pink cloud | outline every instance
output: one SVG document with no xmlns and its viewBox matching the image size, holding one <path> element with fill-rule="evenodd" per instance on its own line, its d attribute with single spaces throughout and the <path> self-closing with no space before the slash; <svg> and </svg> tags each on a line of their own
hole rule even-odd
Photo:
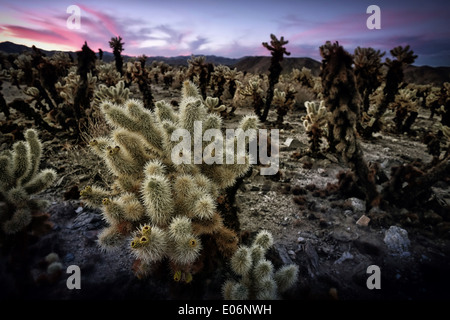
<svg viewBox="0 0 450 320">
<path fill-rule="evenodd" d="M 80 9 L 87 12 L 92 15 L 99 19 L 102 24 L 111 35 L 115 36 L 119 36 L 121 32 L 119 30 L 115 20 L 106 14 L 103 13 L 92 9 L 87 7 L 83 5 L 79 5 Z"/>
</svg>

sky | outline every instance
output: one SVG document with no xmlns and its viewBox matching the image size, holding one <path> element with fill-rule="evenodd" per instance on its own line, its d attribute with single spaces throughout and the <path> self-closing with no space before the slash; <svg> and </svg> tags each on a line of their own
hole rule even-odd
<svg viewBox="0 0 450 320">
<path fill-rule="evenodd" d="M 85 41 L 92 50 L 112 51 L 108 43 L 112 37 L 122 36 L 124 44 L 124 55 L 138 56 L 144 54 L 148 56 L 213 55 L 235 58 L 247 56 L 269 56 L 270 52 L 262 46 L 261 42 L 270 42 L 270 33 L 289 41 L 285 46 L 291 57 L 309 57 L 320 61 L 319 47 L 327 41 L 338 41 L 351 54 L 356 47 L 369 47 L 386 52 L 386 57 L 390 57 L 389 50 L 397 46 L 410 46 L 418 57 L 413 65 L 450 66 L 450 0 L 409 1 L 363 0 L 354 1 L 344 0 L 318 0 L 314 1 L 290 0 L 139 0 L 110 0 L 106 1 L 62 0 L 55 1 L 15 0 L 0 0 L 0 42 L 8 41 L 29 46 L 34 45 L 45 50 L 78 51 Z M 377 5 L 380 10 L 380 29 L 369 29 L 366 24 L 374 12 L 366 13 L 369 5 Z M 74 11 L 67 9 L 73 5 L 79 8 L 79 29 L 71 28 L 77 26 Z"/>
</svg>

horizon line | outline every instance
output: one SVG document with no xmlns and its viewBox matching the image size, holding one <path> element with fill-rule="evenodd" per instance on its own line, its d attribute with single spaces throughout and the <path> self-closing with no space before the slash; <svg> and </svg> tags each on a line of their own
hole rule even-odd
<svg viewBox="0 0 450 320">
<path fill-rule="evenodd" d="M 160 57 L 168 59 L 172 58 L 198 56 L 223 58 L 233 60 L 241 60 L 245 58 L 252 57 L 263 57 L 270 58 L 271 56 L 270 54 L 266 55 L 245 55 L 238 58 L 227 57 L 223 55 L 207 54 L 200 54 L 192 53 L 188 55 L 167 56 L 159 55 L 147 56 L 147 59 L 152 58 L 156 58 Z M 417 65 L 412 63 L 411 66 L 420 67 L 424 67 L 439 68 L 443 67 L 446 68 L 450 68 L 450 65 L 438 65 L 434 66 L 427 64 Z M 37 49 L 48 52 L 56 52 L 75 53 L 82 50 L 71 51 L 54 49 L 52 50 L 43 49 L 36 46 Z M 285 56 L 284 59 L 298 58 L 303 59 L 309 59 L 321 63 L 321 61 L 311 57 L 305 56 Z M 11 43 L 11 44 L 23 46 L 31 50 L 31 47 L 27 45 L 11 41 L 7 40 L 9 41 L 4 41 L 0 42 L 0 44 L 5 43 Z M 136 58 L 145 54 L 138 55 L 127 54 L 123 54 L 122 57 Z M 100 48 L 103 53 L 107 53 L 113 55 L 112 51 L 107 51 Z M 98 55 L 98 49 L 97 51 L 90 49 Z"/>
</svg>

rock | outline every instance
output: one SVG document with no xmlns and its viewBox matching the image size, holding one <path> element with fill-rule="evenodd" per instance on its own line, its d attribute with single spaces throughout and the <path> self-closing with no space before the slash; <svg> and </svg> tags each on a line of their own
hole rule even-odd
<svg viewBox="0 0 450 320">
<path fill-rule="evenodd" d="M 409 240 L 407 231 L 399 227 L 395 226 L 392 226 L 385 232 L 384 241 L 390 252 L 394 256 L 406 257 L 410 256 L 409 248 L 410 244 L 410 240 Z"/>
<path fill-rule="evenodd" d="M 313 245 L 308 241 L 304 247 L 304 251 L 306 254 L 308 261 L 308 271 L 311 277 L 313 277 L 313 278 L 318 274 L 319 270 L 319 257 Z"/>
<path fill-rule="evenodd" d="M 306 146 L 306 145 L 297 139 L 293 138 L 287 138 L 285 142 L 283 144 L 284 148 L 285 146 L 287 150 L 293 150 L 301 148 L 305 148 Z"/>
<path fill-rule="evenodd" d="M 345 216 L 349 216 L 353 215 L 353 211 L 349 210 L 345 210 L 344 213 Z"/>
<path fill-rule="evenodd" d="M 300 237 L 297 238 L 297 242 L 300 243 L 304 243 L 305 242 L 305 238 L 300 236 Z"/>
<path fill-rule="evenodd" d="M 347 260 L 351 260 L 355 257 L 348 251 L 345 251 L 340 258 L 335 261 L 334 264 L 340 264 L 345 261 Z"/>
<path fill-rule="evenodd" d="M 357 220 L 356 224 L 359 226 L 363 226 L 364 227 L 368 226 L 369 222 L 370 222 L 370 218 L 365 215 L 363 215 Z"/>
<path fill-rule="evenodd" d="M 365 212 L 366 208 L 366 206 L 365 201 L 354 197 L 353 198 L 349 198 L 348 201 L 349 201 L 352 208 L 354 212 Z"/>
<path fill-rule="evenodd" d="M 348 242 L 352 241 L 355 236 L 351 234 L 351 233 L 344 230 L 336 229 L 338 230 L 334 230 L 331 235 L 335 240 L 343 242 Z"/>
<path fill-rule="evenodd" d="M 280 245 L 275 245 L 274 247 L 277 253 L 283 264 L 287 265 L 288 264 L 293 264 L 293 262 L 292 258 L 296 259 L 295 258 L 295 252 L 294 252 L 291 250 L 288 251 L 284 246 Z M 293 256 L 292 254 L 293 252 Z"/>
<path fill-rule="evenodd" d="M 353 243 L 356 249 L 363 254 L 367 254 L 373 256 L 379 256 L 386 250 L 385 243 L 380 240 L 382 239 L 375 238 L 372 236 L 362 236 L 357 239 L 354 240 Z"/>
</svg>

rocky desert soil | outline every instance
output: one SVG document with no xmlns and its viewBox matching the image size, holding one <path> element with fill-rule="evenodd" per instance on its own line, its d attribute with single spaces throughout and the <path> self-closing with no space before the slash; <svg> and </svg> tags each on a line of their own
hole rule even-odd
<svg viewBox="0 0 450 320">
<path fill-rule="evenodd" d="M 299 265 L 299 282 L 281 297 L 288 300 L 448 300 L 450 280 L 450 212 L 436 210 L 436 203 L 447 211 L 450 204 L 449 180 L 437 183 L 432 190 L 433 197 L 421 206 L 410 209 L 391 207 L 386 210 L 375 208 L 369 213 L 372 218 L 366 225 L 359 220 L 365 214 L 365 202 L 355 196 L 345 197 L 324 192 L 329 184 L 337 183 L 337 173 L 348 168 L 333 155 L 324 153 L 316 158 L 306 154 L 307 140 L 301 120 L 305 110 L 292 110 L 286 116 L 282 129 L 269 121 L 264 126 L 268 129 L 280 129 L 280 172 L 274 176 L 262 176 L 256 164 L 238 190 L 236 200 L 243 244 L 260 230 L 267 229 L 274 235 L 274 245 L 267 257 L 278 267 L 289 262 Z M 157 270 L 149 278 L 139 279 L 132 272 L 133 259 L 126 242 L 120 250 L 109 252 L 102 251 L 96 243 L 97 235 L 105 225 L 99 211 L 87 208 L 79 198 L 79 191 L 88 184 L 107 184 L 108 173 L 101 161 L 84 146 L 76 144 L 63 136 L 51 136 L 43 132 L 44 157 L 40 167 L 57 169 L 58 178 L 55 184 L 39 196 L 51 202 L 48 212 L 53 226 L 51 231 L 30 243 L 29 250 L 22 263 L 23 270 L 11 270 L 3 257 L 0 266 L 0 297 L 7 298 L 57 300 L 88 299 L 152 299 L 156 300 L 189 299 L 209 300 L 222 299 L 221 286 L 230 273 L 225 263 L 213 273 L 196 276 L 190 284 L 177 283 Z M 370 141 L 361 140 L 366 160 L 377 163 L 388 177 L 393 166 L 419 159 L 426 163 L 432 160 L 422 140 L 423 133 L 438 121 L 437 116 L 430 120 L 428 110 L 422 110 L 413 127 L 414 133 L 410 135 L 393 134 L 387 130 Z M 72 265 L 79 266 L 81 273 L 81 289 L 68 290 L 66 283 L 69 275 L 65 270 Z M 378 266 L 381 274 L 381 289 L 367 288 L 368 269 L 372 265 Z M 233 117 L 225 120 L 225 126 L 234 127 L 242 116 L 251 112 L 251 108 L 239 108 Z M 176 98 L 180 93 L 167 91 L 155 85 L 154 90 L 155 100 Z M 8 102 L 22 93 L 16 88 L 4 82 L 3 92 Z M 55 272 L 49 265 L 48 256 L 51 252 L 56 254 L 61 267 Z M 10 136 L 1 134 L 0 149 L 10 148 Z M 273 110 L 268 119 L 275 121 L 276 115 Z"/>
</svg>

